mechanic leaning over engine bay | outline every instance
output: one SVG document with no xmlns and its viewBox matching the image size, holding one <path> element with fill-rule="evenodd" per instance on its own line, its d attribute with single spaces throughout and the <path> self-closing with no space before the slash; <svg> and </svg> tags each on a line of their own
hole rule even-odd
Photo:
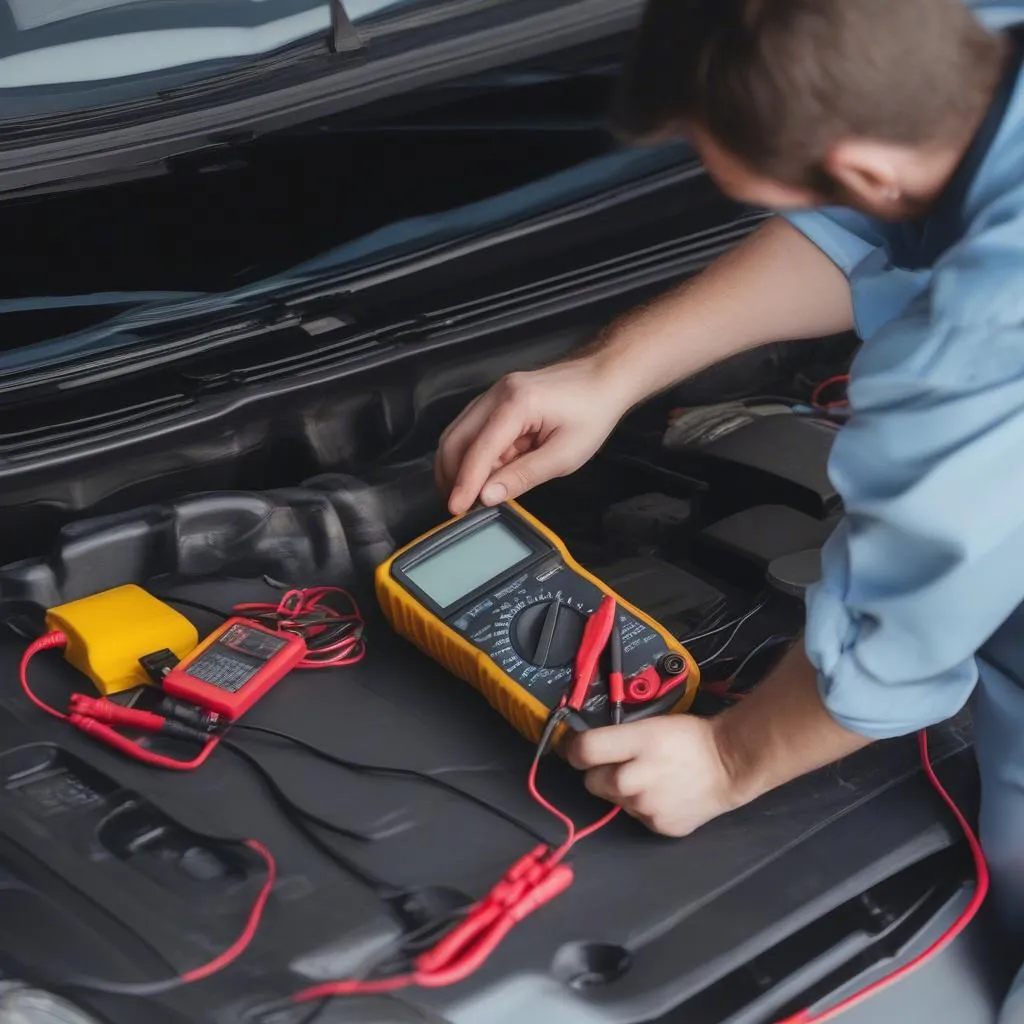
<svg viewBox="0 0 1024 1024">
<path fill-rule="evenodd" d="M 1024 962 L 1024 429 L 1024 4 L 955 0 L 651 0 L 619 88 L 614 117 L 618 132 L 637 143 L 683 137 L 695 147 L 712 178 L 729 197 L 776 212 L 756 233 L 701 274 L 612 326 L 586 350 L 554 366 L 505 378 L 463 412 L 442 437 L 436 470 L 453 514 L 508 499 L 587 462 L 630 408 L 670 385 L 737 353 L 782 340 L 818 338 L 854 329 L 862 341 L 849 382 L 851 416 L 834 445 L 829 471 L 844 501 L 845 518 L 823 550 L 821 580 L 807 593 L 807 637 L 750 698 L 714 719 L 673 716 L 580 734 L 568 753 L 594 794 L 617 803 L 657 832 L 678 837 L 786 782 L 884 738 L 907 735 L 956 715 L 971 700 L 982 787 L 981 834 L 993 876 L 993 901 L 1016 957 Z M 1024 1020 L 1024 970 L 1003 1009 L 1003 1023 Z"/>
</svg>

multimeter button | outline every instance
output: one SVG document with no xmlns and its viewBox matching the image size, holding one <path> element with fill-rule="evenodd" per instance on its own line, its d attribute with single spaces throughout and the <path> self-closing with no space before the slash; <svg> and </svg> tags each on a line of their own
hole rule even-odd
<svg viewBox="0 0 1024 1024">
<path fill-rule="evenodd" d="M 551 601 L 529 606 L 517 615 L 512 625 L 512 638 L 517 651 L 527 662 L 539 667 L 560 667 L 573 662 L 579 649 L 587 620 L 577 611 L 556 601 Z"/>
</svg>

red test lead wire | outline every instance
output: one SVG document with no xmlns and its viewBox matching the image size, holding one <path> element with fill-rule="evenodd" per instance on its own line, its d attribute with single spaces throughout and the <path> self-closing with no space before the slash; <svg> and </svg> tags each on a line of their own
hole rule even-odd
<svg viewBox="0 0 1024 1024">
<path fill-rule="evenodd" d="M 188 760 L 183 760 L 156 753 L 117 731 L 109 724 L 74 712 L 66 718 L 70 724 L 85 734 L 133 759 L 151 766 L 174 771 L 185 772 L 194 770 L 202 766 L 210 757 L 219 743 L 219 736 L 209 737 L 198 755 Z"/>
<path fill-rule="evenodd" d="M 258 854 L 266 867 L 266 875 L 238 938 L 222 952 L 209 961 L 180 975 L 156 982 L 126 983 L 105 982 L 93 979 L 73 979 L 64 982 L 70 987 L 117 995 L 144 997 L 153 997 L 205 980 L 219 973 L 239 960 L 249 949 L 259 929 L 268 902 L 277 880 L 277 866 L 275 858 L 265 846 L 256 840 L 245 840 L 240 843 Z"/>
<path fill-rule="evenodd" d="M 24 694 L 34 706 L 54 718 L 66 722 L 85 734 L 131 758 L 154 767 L 183 772 L 197 769 L 209 759 L 219 742 L 219 736 L 194 738 L 206 741 L 199 754 L 187 761 L 158 754 L 116 731 L 112 724 L 117 723 L 153 732 L 165 731 L 153 727 L 159 717 L 148 713 L 120 707 L 108 701 L 97 700 L 83 695 L 73 695 L 71 702 L 71 714 L 66 714 L 49 705 L 34 693 L 28 681 L 28 667 L 34 656 L 43 651 L 66 647 L 67 639 L 63 633 L 55 631 L 36 639 L 24 652 L 19 667 L 19 681 Z"/>
<path fill-rule="evenodd" d="M 573 869 L 563 861 L 576 845 L 614 820 L 622 809 L 616 806 L 594 823 L 580 829 L 571 818 L 540 794 L 537 782 L 540 764 L 546 743 L 542 741 L 529 772 L 528 789 L 534 799 L 566 827 L 566 839 L 556 848 L 540 845 L 515 863 L 485 897 L 471 908 L 467 916 L 430 949 L 416 958 L 411 972 L 388 978 L 369 980 L 354 979 L 320 984 L 298 992 L 291 999 L 296 1004 L 334 997 L 383 994 L 416 985 L 425 988 L 447 987 L 465 980 L 480 968 L 517 924 L 566 891 L 574 881 Z"/>
<path fill-rule="evenodd" d="M 964 932 L 980 911 L 989 890 L 990 880 L 989 871 L 981 844 L 965 816 L 937 776 L 929 755 L 927 731 L 921 731 L 918 736 L 921 759 L 926 776 L 957 822 L 970 848 L 976 871 L 976 886 L 971 900 L 947 931 L 927 948 L 902 967 L 832 1007 L 816 1014 L 807 1008 L 777 1024 L 824 1024 L 834 1020 L 905 978 L 934 959 Z"/>
<path fill-rule="evenodd" d="M 68 721 L 68 716 L 45 702 L 34 693 L 29 684 L 27 676 L 29 664 L 34 657 L 43 651 L 66 647 L 67 639 L 66 634 L 56 631 L 46 634 L 34 641 L 27 647 L 22 656 L 19 667 L 19 678 L 22 690 L 29 701 L 40 710 L 49 715 L 62 721 Z"/>
<path fill-rule="evenodd" d="M 250 947 L 259 929 L 268 902 L 277 878 L 277 865 L 274 857 L 268 848 L 258 841 L 249 839 L 243 844 L 258 854 L 262 859 L 266 867 L 266 878 L 254 903 L 244 928 L 237 940 L 219 955 L 207 963 L 182 974 L 179 981 L 183 984 L 191 984 L 208 978 L 218 973 L 238 960 Z"/>
</svg>

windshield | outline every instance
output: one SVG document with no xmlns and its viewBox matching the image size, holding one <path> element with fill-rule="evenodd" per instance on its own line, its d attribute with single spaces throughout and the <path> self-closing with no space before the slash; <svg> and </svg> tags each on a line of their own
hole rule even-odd
<svg viewBox="0 0 1024 1024">
<path fill-rule="evenodd" d="M 152 96 L 163 89 L 220 73 L 237 64 L 327 32 L 331 22 L 329 0 L 156 0 L 0 0 L 0 117 L 24 117 Z M 352 22 L 363 22 L 422 3 L 417 0 L 342 0 Z"/>
</svg>

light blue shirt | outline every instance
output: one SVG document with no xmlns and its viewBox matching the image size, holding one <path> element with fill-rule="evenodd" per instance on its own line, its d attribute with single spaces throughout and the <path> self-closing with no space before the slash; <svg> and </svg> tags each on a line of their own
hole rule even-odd
<svg viewBox="0 0 1024 1024">
<path fill-rule="evenodd" d="M 951 717 L 964 706 L 977 680 L 976 652 L 1024 600 L 1024 76 L 1017 81 L 1000 129 L 956 209 L 940 209 L 939 217 L 955 220 L 949 245 L 933 262 L 919 250 L 925 246 L 899 226 L 883 225 L 846 210 L 809 211 L 787 216 L 843 270 L 851 284 L 857 330 L 863 341 L 850 375 L 851 418 L 836 439 L 829 472 L 845 504 L 846 517 L 823 550 L 823 580 L 808 593 L 807 651 L 819 674 L 821 695 L 832 716 L 844 727 L 873 739 L 902 735 Z M 1024 22 L 1024 0 L 972 5 L 991 26 Z"/>
</svg>

